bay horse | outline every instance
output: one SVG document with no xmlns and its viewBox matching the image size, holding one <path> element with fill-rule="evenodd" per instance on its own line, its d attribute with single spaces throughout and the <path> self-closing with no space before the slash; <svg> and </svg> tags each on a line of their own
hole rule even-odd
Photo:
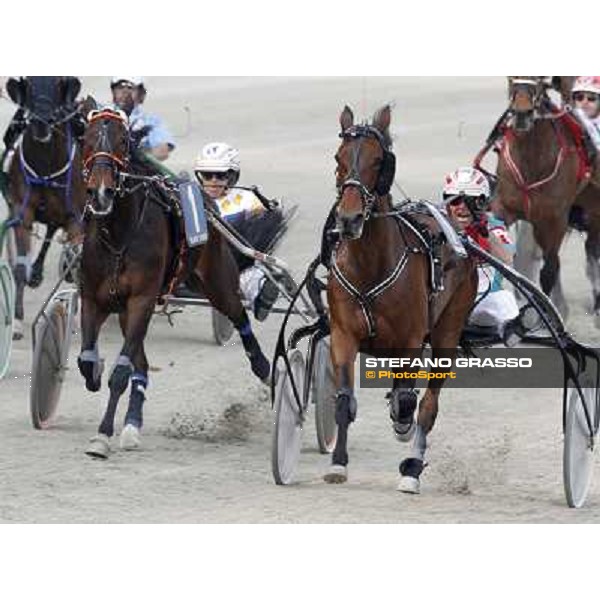
<svg viewBox="0 0 600 600">
<path fill-rule="evenodd" d="M 80 114 L 75 101 L 82 85 L 77 77 L 40 77 L 8 79 L 6 86 L 10 99 L 19 106 L 24 115 L 25 129 L 16 144 L 15 153 L 9 168 L 8 179 L 8 200 L 10 216 L 9 224 L 14 228 L 17 253 L 15 269 L 16 296 L 15 313 L 15 339 L 23 338 L 24 300 L 24 289 L 26 284 L 34 288 L 42 284 L 44 263 L 52 238 L 58 229 L 63 229 L 70 240 L 77 241 L 81 233 L 80 221 L 85 203 L 85 186 L 82 174 L 82 155 L 78 137 L 83 133 Z M 34 221 L 46 225 L 45 238 L 33 266 L 31 260 L 31 231 Z"/>
<path fill-rule="evenodd" d="M 586 165 L 586 158 L 582 146 L 583 141 L 579 132 L 574 128 L 571 116 L 566 122 L 567 128 L 573 135 L 579 161 L 579 169 L 576 176 L 576 195 L 570 210 L 569 225 L 585 232 L 586 272 L 592 286 L 592 307 L 597 323 L 600 316 L 600 174 L 590 165 Z M 539 271 L 539 263 L 543 261 L 543 253 L 540 249 L 531 228 L 520 227 L 518 231 L 515 265 L 517 269 L 532 280 Z M 560 92 L 564 107 L 571 102 L 571 92 L 576 76 L 558 76 L 552 78 L 552 86 Z M 557 281 L 551 294 L 564 316 L 568 312 L 562 290 L 559 273 L 557 273 Z M 549 181 L 548 186 L 553 185 Z"/>
<path fill-rule="evenodd" d="M 569 217 L 577 198 L 590 183 L 591 167 L 586 156 L 582 131 L 573 115 L 553 103 L 547 93 L 552 85 L 544 76 L 509 77 L 509 106 L 492 133 L 484 149 L 475 160 L 475 166 L 479 167 L 483 156 L 492 146 L 498 151 L 497 186 L 491 209 L 509 225 L 518 220 L 528 221 L 532 225 L 534 238 L 541 250 L 543 261 L 540 277 L 541 290 L 553 299 L 561 313 L 566 317 L 568 310 L 561 285 L 559 252 L 569 225 Z M 558 82 L 563 99 L 567 97 L 566 87 L 568 83 L 566 77 Z M 590 244 L 595 244 L 596 236 L 592 236 Z"/>
<path fill-rule="evenodd" d="M 336 228 L 340 239 L 333 253 L 327 287 L 327 295 L 330 309 L 331 355 L 336 377 L 336 417 L 338 435 L 330 469 L 324 478 L 327 483 L 344 483 L 347 479 L 347 437 L 349 426 L 356 418 L 357 402 L 354 392 L 354 364 L 358 352 L 401 358 L 420 356 L 427 340 L 431 345 L 434 357 L 453 357 L 475 297 L 477 286 L 475 263 L 468 257 L 458 257 L 446 243 L 441 245 L 438 259 L 443 275 L 443 286 L 432 289 L 432 257 L 427 236 L 439 235 L 439 226 L 430 215 L 395 211 L 389 191 L 393 182 L 395 162 L 389 130 L 391 115 L 390 106 L 385 106 L 375 113 L 371 124 L 355 125 L 353 111 L 346 106 L 340 116 L 342 142 L 336 154 L 338 199 L 335 211 Z M 390 396 L 390 412 L 396 437 L 407 442 L 414 436 L 410 457 L 400 463 L 400 492 L 419 493 L 419 477 L 424 467 L 427 436 L 434 426 L 443 379 L 432 379 L 420 403 L 416 425 L 413 417 L 418 404 L 414 380 L 395 379 Z"/>
<path fill-rule="evenodd" d="M 82 341 L 78 365 L 89 391 L 100 390 L 103 364 L 99 356 L 97 341 L 101 327 L 110 313 L 118 313 L 124 342 L 108 382 L 110 394 L 105 414 L 87 450 L 88 455 L 99 458 L 108 458 L 118 402 L 131 381 L 130 399 L 120 440 L 122 449 L 130 450 L 139 447 L 143 418 L 143 406 L 148 379 L 148 362 L 144 347 L 145 336 L 157 302 L 167 288 L 174 289 L 175 281 L 183 280 L 192 291 L 203 292 L 216 309 L 231 320 L 239 333 L 253 373 L 264 382 L 269 378 L 270 366 L 255 337 L 239 294 L 239 273 L 227 241 L 210 225 L 206 244 L 182 252 L 169 212 L 173 205 L 161 190 L 155 173 L 132 151 L 127 117 L 123 111 L 104 109 L 90 112 L 84 140 L 84 161 L 88 201 L 84 221 L 84 238 L 80 276 L 82 306 L 81 321 Z"/>
</svg>

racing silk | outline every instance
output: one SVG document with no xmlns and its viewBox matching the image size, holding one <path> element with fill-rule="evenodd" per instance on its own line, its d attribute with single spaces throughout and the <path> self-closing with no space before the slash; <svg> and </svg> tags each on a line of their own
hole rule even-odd
<svg viewBox="0 0 600 600">
<path fill-rule="evenodd" d="M 501 290 L 503 277 L 497 270 L 488 265 L 478 265 L 478 297 L 489 291 L 493 293 Z M 488 231 L 490 236 L 496 239 L 512 257 L 516 251 L 516 247 L 507 230 L 504 221 L 491 214 L 488 217 Z"/>
<path fill-rule="evenodd" d="M 232 189 L 226 195 L 216 200 L 221 216 L 230 222 L 238 220 L 249 214 L 256 214 L 265 210 L 263 205 L 253 192 L 248 190 Z"/>
<path fill-rule="evenodd" d="M 140 141 L 140 148 L 144 150 L 149 150 L 167 143 L 173 151 L 176 146 L 174 139 L 172 135 L 164 125 L 161 119 L 156 115 L 145 113 L 140 104 L 133 109 L 129 118 L 130 130 L 135 131 L 147 126 L 152 128 L 147 135 Z"/>
<path fill-rule="evenodd" d="M 594 119 L 589 118 L 581 108 L 574 108 L 573 112 L 585 128 L 585 129 L 597 150 L 600 151 L 600 116 Z"/>
</svg>

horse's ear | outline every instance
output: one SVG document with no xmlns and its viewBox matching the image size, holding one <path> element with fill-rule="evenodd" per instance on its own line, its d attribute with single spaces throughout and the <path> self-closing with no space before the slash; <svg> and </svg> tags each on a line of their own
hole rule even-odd
<svg viewBox="0 0 600 600">
<path fill-rule="evenodd" d="M 76 77 L 71 76 L 67 76 L 62 78 L 62 102 L 66 105 L 72 105 L 77 97 L 81 89 L 81 84 L 80 80 Z"/>
<path fill-rule="evenodd" d="M 373 126 L 377 128 L 381 133 L 386 133 L 390 127 L 391 121 L 391 106 L 388 104 L 383 107 L 376 112 L 373 118 Z"/>
<path fill-rule="evenodd" d="M 25 102 L 26 90 L 26 79 L 21 77 L 19 79 L 11 77 L 8 80 L 6 84 L 6 89 L 11 100 L 16 104 L 23 106 Z"/>
<path fill-rule="evenodd" d="M 346 105 L 343 110 L 340 116 L 340 124 L 342 133 L 354 125 L 354 115 L 351 109 Z"/>
<path fill-rule="evenodd" d="M 78 103 L 78 110 L 82 115 L 87 116 L 90 111 L 98 109 L 98 104 L 96 100 L 89 94 L 85 99 Z"/>
</svg>

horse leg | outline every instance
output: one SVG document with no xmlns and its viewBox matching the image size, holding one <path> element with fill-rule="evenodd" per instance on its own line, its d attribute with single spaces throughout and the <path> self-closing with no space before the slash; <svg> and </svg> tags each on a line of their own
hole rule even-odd
<svg viewBox="0 0 600 600">
<path fill-rule="evenodd" d="M 43 272 L 45 259 L 53 237 L 58 228 L 57 226 L 52 225 L 48 225 L 46 229 L 45 237 L 41 248 L 33 264 L 31 272 L 31 276 L 28 283 L 31 288 L 37 288 L 43 282 Z"/>
<path fill-rule="evenodd" d="M 104 368 L 104 363 L 99 354 L 97 342 L 100 330 L 102 325 L 108 316 L 108 313 L 100 310 L 95 302 L 84 295 L 82 299 L 81 318 L 81 334 L 82 338 L 81 347 L 81 352 L 78 358 L 78 367 L 81 374 L 84 377 L 87 391 L 96 392 L 101 388 L 101 379 Z"/>
<path fill-rule="evenodd" d="M 439 405 L 439 396 L 445 381 L 444 379 L 430 379 L 427 389 L 419 405 L 419 412 L 413 440 L 408 457 L 401 462 L 399 467 L 401 478 L 397 489 L 402 492 L 414 494 L 420 493 L 420 476 L 426 465 L 425 456 L 427 445 L 427 436 L 433 428 L 437 417 Z M 440 317 L 431 333 L 432 358 L 454 358 L 459 340 L 476 293 L 476 280 L 462 284 Z M 433 368 L 432 373 L 443 373 L 445 369 Z"/>
<path fill-rule="evenodd" d="M 597 320 L 600 316 L 600 230 L 594 228 L 589 230 L 585 243 L 586 259 L 586 273 L 592 285 L 593 297 L 593 312 Z"/>
<path fill-rule="evenodd" d="M 514 257 L 514 266 L 517 271 L 532 281 L 538 280 L 541 266 L 542 256 L 541 250 L 535 240 L 531 224 L 525 221 L 519 221 L 515 227 L 516 231 L 516 253 Z M 521 298 L 520 294 L 516 292 L 518 298 Z"/>
<path fill-rule="evenodd" d="M 559 251 L 566 231 L 567 225 L 566 221 L 554 220 L 550 221 L 538 222 L 534 227 L 534 233 L 536 240 L 542 249 L 544 262 L 543 266 L 540 273 L 540 282 L 542 290 L 546 295 L 552 299 L 563 318 L 566 320 L 568 315 L 568 307 L 564 295 L 560 281 L 560 266 Z"/>
<path fill-rule="evenodd" d="M 331 337 L 332 359 L 335 371 L 337 387 L 335 420 L 338 426 L 337 440 L 332 457 L 332 463 L 329 470 L 324 476 L 324 481 L 328 483 L 345 483 L 347 479 L 347 467 L 349 460 L 347 450 L 347 435 L 350 424 L 355 421 L 357 413 L 357 402 L 354 392 L 354 366 L 358 349 L 358 345 L 355 338 L 337 329 L 332 330 Z"/>
<path fill-rule="evenodd" d="M 148 368 L 149 366 L 143 343 L 142 343 L 132 361 L 134 366 L 134 371 L 131 377 L 131 386 L 128 409 L 124 421 L 124 426 L 120 438 L 120 447 L 124 450 L 134 450 L 139 448 L 141 443 L 140 432 L 143 425 L 143 404 L 146 398 L 146 389 L 148 385 Z M 127 317 L 126 313 L 121 313 L 120 318 L 121 329 L 125 337 L 127 328 Z"/>
<path fill-rule="evenodd" d="M 242 304 L 239 289 L 239 271 L 232 254 L 222 238 L 214 231 L 208 236 L 212 235 L 212 241 L 204 247 L 195 270 L 196 275 L 201 279 L 204 291 L 208 299 L 215 308 L 230 319 L 239 334 L 254 375 L 264 383 L 268 384 L 270 377 L 270 363 L 263 353 L 259 343 L 253 332 L 249 317 Z"/>
<path fill-rule="evenodd" d="M 126 308 L 127 315 L 124 320 L 126 327 L 125 340 L 108 382 L 110 394 L 105 413 L 98 429 L 98 434 L 91 441 L 86 453 L 91 456 L 99 458 L 107 458 L 110 451 L 110 439 L 114 434 L 114 422 L 119 400 L 129 385 L 129 381 L 135 370 L 132 359 L 140 352 L 155 305 L 156 293 L 149 296 L 138 296 L 129 298 Z"/>
<path fill-rule="evenodd" d="M 415 422 L 414 415 L 417 405 L 418 392 L 410 382 L 399 379 L 394 381 L 394 385 L 392 390 L 387 396 L 389 403 L 390 418 L 392 422 L 393 433 L 397 440 L 401 442 L 408 442 L 413 438 L 415 431 Z M 394 372 L 400 372 L 395 370 Z"/>
<path fill-rule="evenodd" d="M 16 291 L 15 300 L 15 318 L 13 334 L 13 339 L 18 340 L 22 339 L 24 334 L 24 291 L 31 274 L 31 262 L 29 254 L 30 248 L 30 241 L 28 232 L 22 224 L 14 227 L 17 254 L 14 269 L 14 275 Z"/>
</svg>

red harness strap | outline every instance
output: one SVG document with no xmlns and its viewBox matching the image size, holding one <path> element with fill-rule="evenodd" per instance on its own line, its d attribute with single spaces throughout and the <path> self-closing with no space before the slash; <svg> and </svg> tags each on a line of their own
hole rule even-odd
<svg viewBox="0 0 600 600">
<path fill-rule="evenodd" d="M 577 175 L 578 182 L 590 178 L 593 167 L 589 156 L 585 149 L 584 140 L 584 133 L 580 124 L 570 112 L 564 112 L 560 119 L 572 135 L 575 145 L 575 150 L 579 159 L 579 165 Z"/>
<path fill-rule="evenodd" d="M 556 111 L 555 117 L 559 123 L 564 124 L 573 137 L 574 147 L 569 147 L 568 141 L 560 127 L 555 128 L 557 139 L 560 147 L 553 170 L 548 176 L 532 183 L 527 184 L 518 166 L 513 159 L 511 153 L 511 144 L 516 138 L 513 128 L 506 128 L 500 149 L 500 153 L 522 193 L 525 217 L 529 219 L 530 199 L 530 193 L 553 180 L 558 174 L 568 154 L 575 152 L 578 158 L 577 183 L 590 176 L 591 168 L 583 143 L 583 134 L 578 124 L 572 116 L 565 111 Z"/>
</svg>

